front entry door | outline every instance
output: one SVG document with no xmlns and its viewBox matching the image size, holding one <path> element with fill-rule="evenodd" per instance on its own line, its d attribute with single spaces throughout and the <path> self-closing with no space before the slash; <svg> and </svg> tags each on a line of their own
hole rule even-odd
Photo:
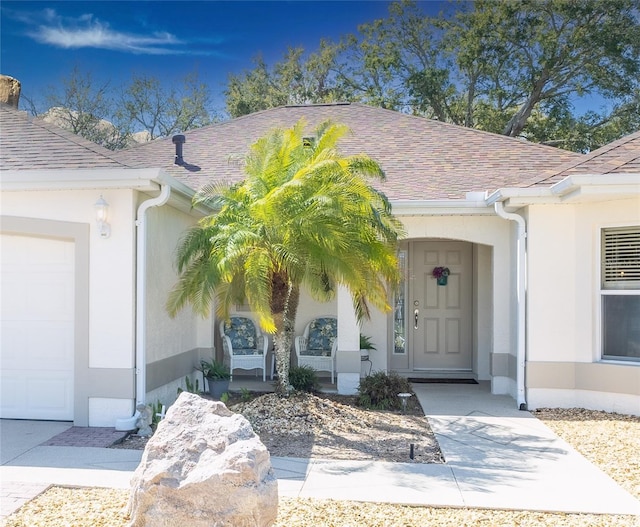
<svg viewBox="0 0 640 527">
<path fill-rule="evenodd" d="M 412 249 L 412 281 L 410 295 L 410 326 L 412 334 L 413 370 L 472 370 L 472 245 L 466 242 L 446 241 L 414 242 Z M 450 271 L 446 285 L 439 285 L 432 273 L 435 267 L 447 267 Z"/>
</svg>

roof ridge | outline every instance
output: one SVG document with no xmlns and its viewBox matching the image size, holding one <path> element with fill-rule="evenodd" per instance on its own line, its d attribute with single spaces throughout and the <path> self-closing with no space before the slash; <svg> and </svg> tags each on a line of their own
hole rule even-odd
<svg viewBox="0 0 640 527">
<path fill-rule="evenodd" d="M 394 115 L 395 117 L 400 116 L 423 121 L 428 121 L 437 125 L 454 128 L 459 131 L 463 130 L 469 133 L 479 134 L 522 145 L 527 145 L 527 147 L 542 149 L 546 151 L 556 151 L 561 150 L 569 154 L 581 155 L 574 152 L 547 145 L 532 142 L 522 138 L 513 137 L 459 125 L 408 113 L 358 102 L 344 101 L 346 102 L 298 104 L 285 105 L 269 108 L 222 121 L 220 121 L 201 127 L 182 132 L 180 133 L 188 136 L 192 134 L 212 128 L 222 126 L 229 123 L 247 119 L 253 119 L 258 116 L 286 109 L 324 107 L 339 107 L 350 106 L 362 108 L 376 112 L 384 112 Z M 120 152 L 129 152 L 144 146 L 157 143 L 159 141 L 168 139 L 171 137 L 162 137 L 146 143 L 142 143 L 122 149 Z"/>
</svg>

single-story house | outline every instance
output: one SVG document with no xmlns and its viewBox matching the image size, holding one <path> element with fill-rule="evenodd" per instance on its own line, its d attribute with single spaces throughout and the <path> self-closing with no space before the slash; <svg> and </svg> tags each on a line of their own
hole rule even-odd
<svg viewBox="0 0 640 527">
<path fill-rule="evenodd" d="M 361 328 L 356 324 L 348 292 L 340 290 L 335 301 L 325 306 L 303 296 L 298 313 L 296 334 L 317 314 L 338 316 L 337 389 L 344 393 L 354 392 L 364 371 L 359 354 L 359 332 L 370 336 L 377 349 L 371 355 L 374 370 L 392 370 L 408 377 L 460 377 L 490 382 L 492 394 L 509 394 L 519 408 L 579 406 L 640 415 L 640 132 L 585 155 L 360 104 L 331 104 L 276 108 L 187 132 L 180 152 L 170 137 L 113 153 L 5 109 L 1 115 L 3 327 L 21 327 L 20 335 L 40 333 L 38 320 L 21 319 L 21 300 L 5 322 L 5 273 L 33 286 L 41 272 L 48 282 L 56 266 L 44 257 L 55 252 L 43 244 L 69 240 L 76 264 L 67 271 L 77 298 L 69 322 L 76 340 L 71 377 L 74 421 L 101 426 L 132 409 L 135 401 L 153 402 L 172 393 L 202 354 L 219 353 L 214 320 L 200 320 L 186 310 L 174 321 L 163 312 L 166 293 L 175 280 L 171 255 L 181 232 L 208 211 L 191 211 L 187 203 L 194 191 L 213 180 L 239 181 L 243 168 L 230 155 L 242 155 L 253 142 L 275 126 L 288 127 L 305 117 L 311 134 L 315 124 L 328 119 L 348 125 L 352 132 L 341 144 L 344 154 L 366 153 L 381 163 L 388 180 L 376 184 L 389 198 L 407 233 L 398 253 L 404 280 L 392 298 L 393 313 L 376 313 Z M 21 375 L 15 374 L 7 391 L 16 401 L 28 396 L 32 366 L 55 354 L 39 340 Z M 92 206 L 101 195 L 109 204 L 110 238 L 101 238 Z M 447 286 L 438 285 L 431 272 L 440 265 L 450 268 Z M 84 237 L 51 229 L 59 223 L 84 229 Z M 3 330 L 2 413 L 5 418 L 5 339 Z M 29 313 L 37 313 L 38 299 L 23 303 Z M 16 243 L 11 260 L 5 258 L 5 243 Z M 6 340 L 20 350 L 18 329 Z M 23 298 L 21 287 L 6 298 Z M 7 140 L 16 147 L 10 156 L 5 150 Z M 152 204 L 140 218 L 140 210 L 150 198 Z M 160 195 L 171 193 L 166 204 Z"/>
</svg>

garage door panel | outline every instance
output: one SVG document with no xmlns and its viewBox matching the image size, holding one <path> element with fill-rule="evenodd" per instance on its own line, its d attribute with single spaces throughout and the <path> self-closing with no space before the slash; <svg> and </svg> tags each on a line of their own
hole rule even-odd
<svg viewBox="0 0 640 527">
<path fill-rule="evenodd" d="M 26 395 L 26 387 L 23 380 L 10 371 L 8 371 L 6 376 L 3 375 L 3 381 L 0 390 L 0 400 L 3 411 L 3 417 L 20 417 L 21 400 L 22 402 Z"/>
<path fill-rule="evenodd" d="M 70 294 L 69 287 L 70 279 L 73 275 L 70 273 L 47 276 L 43 274 L 32 277 L 32 282 L 25 285 L 25 289 L 27 299 L 28 313 L 22 313 L 23 315 L 28 316 L 30 320 L 65 321 L 73 321 L 73 299 Z"/>
<path fill-rule="evenodd" d="M 73 359 L 68 350 L 73 347 L 73 325 L 69 323 L 62 325 L 53 323 L 41 322 L 30 323 L 25 322 L 10 322 L 2 324 L 2 349 L 13 351 L 9 353 L 2 353 L 2 370 L 9 369 L 30 368 L 37 367 L 57 370 L 62 369 L 69 369 L 73 367 Z"/>
<path fill-rule="evenodd" d="M 44 412 L 48 410 L 52 410 L 58 413 L 64 412 L 69 406 L 71 402 L 70 398 L 69 379 L 67 375 L 58 375 L 51 373 L 47 376 L 32 375 L 26 380 L 28 405 L 32 412 Z"/>
<path fill-rule="evenodd" d="M 32 360 L 42 364 L 49 369 L 68 369 L 73 366 L 73 358 L 68 352 L 69 348 L 73 348 L 73 325 L 69 323 L 63 325 L 44 322 L 39 322 L 33 325 L 37 330 L 28 337 L 26 344 L 26 354 Z"/>
<path fill-rule="evenodd" d="M 1 368 L 0 379 L 2 399 L 0 403 L 0 417 L 11 418 L 73 420 L 74 354 L 74 291 L 75 283 L 73 242 L 22 236 L 1 235 L 3 255 L 1 263 L 2 312 L 0 362 Z"/>
</svg>

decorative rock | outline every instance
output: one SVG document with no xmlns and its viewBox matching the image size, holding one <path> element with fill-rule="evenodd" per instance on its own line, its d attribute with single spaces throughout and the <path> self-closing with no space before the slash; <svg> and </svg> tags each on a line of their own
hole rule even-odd
<svg viewBox="0 0 640 527">
<path fill-rule="evenodd" d="M 143 404 L 139 404 L 136 408 L 139 414 L 139 416 L 136 422 L 136 427 L 138 428 L 137 435 L 142 437 L 146 437 L 151 436 L 153 432 L 151 427 L 152 421 L 152 416 L 153 410 L 148 406 Z"/>
<path fill-rule="evenodd" d="M 0 102 L 5 103 L 14 107 L 17 108 L 21 91 L 21 83 L 15 78 L 5 75 L 0 75 Z"/>
<path fill-rule="evenodd" d="M 171 527 L 182 525 L 191 527 L 234 526 L 269 527 L 276 521 L 278 498 L 277 483 L 271 466 L 269 453 L 245 418 L 228 410 L 223 403 L 211 401 L 187 392 L 182 392 L 175 403 L 167 410 L 166 417 L 159 424 L 156 432 L 148 441 L 140 464 L 134 473 L 129 504 L 131 527 Z"/>
</svg>

